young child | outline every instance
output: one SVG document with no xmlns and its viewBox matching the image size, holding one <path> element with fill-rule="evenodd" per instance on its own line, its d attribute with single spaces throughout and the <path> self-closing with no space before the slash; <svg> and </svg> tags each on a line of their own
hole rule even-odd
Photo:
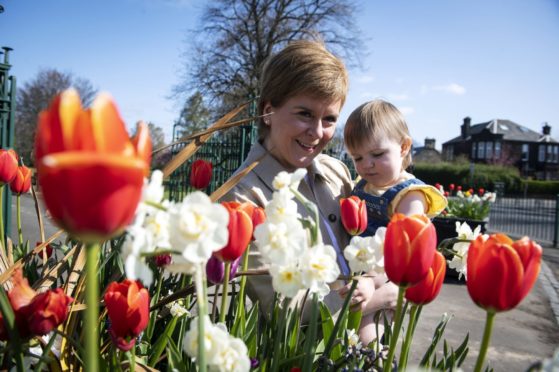
<svg viewBox="0 0 559 372">
<path fill-rule="evenodd" d="M 387 226 L 393 214 L 397 212 L 407 215 L 418 214 L 425 214 L 430 218 L 436 216 L 446 207 L 447 201 L 443 194 L 433 186 L 427 185 L 405 170 L 411 163 L 411 148 L 412 142 L 407 125 L 403 116 L 395 106 L 383 100 L 373 100 L 360 106 L 351 113 L 345 125 L 344 134 L 344 141 L 347 149 L 353 160 L 357 172 L 361 179 L 354 188 L 353 194 L 366 201 L 368 216 L 368 226 L 362 236 L 370 236 L 374 235 L 379 226 Z"/>
</svg>

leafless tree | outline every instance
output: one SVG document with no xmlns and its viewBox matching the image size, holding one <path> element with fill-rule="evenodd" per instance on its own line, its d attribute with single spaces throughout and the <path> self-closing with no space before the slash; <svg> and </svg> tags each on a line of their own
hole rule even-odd
<svg viewBox="0 0 559 372">
<path fill-rule="evenodd" d="M 55 69 L 43 69 L 38 72 L 35 78 L 27 82 L 17 91 L 16 100 L 15 149 L 22 158 L 26 165 L 33 165 L 34 161 L 32 156 L 38 116 L 41 111 L 47 109 L 52 100 L 57 94 L 70 87 L 74 87 L 79 93 L 83 105 L 88 106 L 96 95 L 97 91 L 89 81 L 85 79 L 76 77 L 72 74 L 58 71 Z"/>
<path fill-rule="evenodd" d="M 180 96 L 196 90 L 200 91 L 212 106 L 228 109 L 257 95 L 258 81 L 263 64 L 267 57 L 293 40 L 302 39 L 321 39 L 336 54 L 343 58 L 349 64 L 359 64 L 360 58 L 364 53 L 363 40 L 355 24 L 354 15 L 356 7 L 352 0 L 217 0 L 208 3 L 201 21 L 201 27 L 194 34 L 192 45 L 186 56 L 186 75 L 181 83 L 175 87 L 175 92 Z"/>
</svg>

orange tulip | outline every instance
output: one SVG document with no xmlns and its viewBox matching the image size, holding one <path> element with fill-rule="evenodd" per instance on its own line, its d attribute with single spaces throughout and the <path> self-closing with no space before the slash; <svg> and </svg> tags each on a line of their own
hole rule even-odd
<svg viewBox="0 0 559 372">
<path fill-rule="evenodd" d="M 241 204 L 240 208 L 246 212 L 251 218 L 253 229 L 253 233 L 255 228 L 262 223 L 266 221 L 266 215 L 264 209 L 247 202 Z M 254 234 L 251 239 L 254 240 Z"/>
<path fill-rule="evenodd" d="M 10 183 L 14 179 L 18 166 L 18 157 L 16 152 L 12 149 L 7 150 L 3 149 L 0 149 L 0 186 Z"/>
<path fill-rule="evenodd" d="M 365 201 L 355 196 L 351 196 L 349 197 L 340 199 L 341 219 L 345 230 L 351 235 L 358 235 L 365 231 L 367 227 L 367 213 Z"/>
<path fill-rule="evenodd" d="M 197 189 L 204 189 L 210 184 L 212 176 L 212 163 L 201 159 L 197 159 L 199 160 L 194 161 L 191 168 L 190 182 L 191 186 Z"/>
<path fill-rule="evenodd" d="M 406 216 L 402 214 L 396 213 L 392 218 L 387 228 L 384 245 L 384 256 L 385 270 L 389 280 L 400 286 L 408 286 L 417 284 L 426 276 L 432 264 L 436 249 L 437 242 L 436 231 L 434 226 L 427 216 L 421 215 Z"/>
<path fill-rule="evenodd" d="M 139 281 L 132 281 L 127 279 L 120 283 L 114 282 L 109 285 L 105 293 L 104 298 L 107 311 L 110 321 L 109 332 L 113 341 L 119 349 L 126 351 L 130 350 L 135 344 L 136 338 L 148 325 L 149 317 L 149 294 Z"/>
<path fill-rule="evenodd" d="M 446 272 L 446 261 L 444 257 L 440 252 L 436 251 L 435 254 L 432 265 L 424 279 L 417 284 L 411 287 L 408 287 L 405 292 L 405 298 L 409 301 L 419 305 L 427 304 L 434 300 L 438 295 L 442 286 Z"/>
<path fill-rule="evenodd" d="M 29 192 L 31 185 L 31 176 L 32 174 L 30 169 L 25 166 L 19 166 L 16 171 L 16 175 L 10 184 L 10 188 L 13 193 L 20 195 Z"/>
<path fill-rule="evenodd" d="M 223 261 L 233 261 L 242 255 L 246 249 L 251 239 L 253 232 L 253 228 L 252 221 L 248 214 L 244 211 L 241 203 L 235 202 L 222 202 L 221 204 L 226 207 L 229 213 L 229 222 L 228 226 L 229 236 L 228 242 L 226 246 L 220 250 L 214 253 L 214 255 Z"/>
<path fill-rule="evenodd" d="M 496 234 L 488 237 L 480 236 L 471 243 L 468 251 L 467 264 L 467 287 L 471 298 L 479 306 L 487 310 L 496 312 L 509 310 L 517 306 L 533 287 L 540 270 L 542 250 L 540 246 L 526 237 L 514 242 L 504 234 Z"/>
<path fill-rule="evenodd" d="M 139 123 L 136 136 L 131 139 L 127 135 L 125 126 L 111 98 L 106 95 L 99 95 L 90 108 L 84 111 L 81 106 L 79 95 L 75 90 L 67 90 L 57 96 L 48 110 L 40 113 L 35 148 L 38 178 L 47 208 L 55 221 L 68 232 L 86 242 L 92 242 L 105 240 L 120 233 L 132 220 L 141 195 L 144 176 L 148 174 L 151 154 L 151 141 L 145 123 Z"/>
<path fill-rule="evenodd" d="M 61 324 L 66 320 L 68 313 L 68 304 L 74 300 L 70 297 L 65 295 L 64 291 L 59 288 L 38 294 L 30 287 L 27 279 L 23 277 L 21 269 L 16 269 L 11 280 L 14 286 L 8 293 L 8 297 L 14 313 L 17 327 L 20 336 L 26 338 L 36 335 L 44 335 L 50 332 Z"/>
</svg>

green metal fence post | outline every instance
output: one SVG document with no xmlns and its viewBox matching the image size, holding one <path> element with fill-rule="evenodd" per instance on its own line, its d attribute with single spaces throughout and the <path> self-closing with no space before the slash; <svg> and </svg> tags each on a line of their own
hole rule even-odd
<svg viewBox="0 0 559 372">
<path fill-rule="evenodd" d="M 0 145 L 2 149 L 12 148 L 14 143 L 15 103 L 16 105 L 16 78 L 8 75 L 11 67 L 9 63 L 9 53 L 12 49 L 8 47 L 2 47 L 4 56 L 4 61 L 0 65 Z M 9 187 L 5 187 L 2 196 L 1 194 L 3 207 L 1 213 L 3 213 L 4 229 L 6 236 L 10 234 L 11 220 L 11 193 Z"/>
</svg>

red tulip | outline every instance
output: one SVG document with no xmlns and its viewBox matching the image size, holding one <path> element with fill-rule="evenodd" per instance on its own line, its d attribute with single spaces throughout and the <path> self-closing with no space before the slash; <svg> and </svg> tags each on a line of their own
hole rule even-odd
<svg viewBox="0 0 559 372">
<path fill-rule="evenodd" d="M 450 194 L 447 190 L 446 192 L 445 190 L 444 195 L 446 197 L 450 196 Z"/>
<path fill-rule="evenodd" d="M 247 202 L 248 203 L 242 203 L 240 207 L 240 208 L 248 214 L 251 219 L 253 228 L 253 232 L 256 227 L 262 223 L 266 221 L 266 215 L 264 209 Z M 254 240 L 254 234 L 251 239 L 252 240 Z"/>
<path fill-rule="evenodd" d="M 15 315 L 16 325 L 20 336 L 24 338 L 37 335 L 44 335 L 50 332 L 61 324 L 66 320 L 68 313 L 68 304 L 74 300 L 70 297 L 65 295 L 63 290 L 59 288 L 38 294 L 30 287 L 27 279 L 23 277 L 21 269 L 15 270 L 12 278 L 12 282 L 14 286 L 8 293 L 9 300 Z"/>
<path fill-rule="evenodd" d="M 163 267 L 168 265 L 172 262 L 172 258 L 171 254 L 161 254 L 155 256 L 154 259 L 155 264 L 159 267 Z"/>
<path fill-rule="evenodd" d="M 480 236 L 471 243 L 468 251 L 467 264 L 467 287 L 471 298 L 477 305 L 487 310 L 496 312 L 509 310 L 517 306 L 533 287 L 540 270 L 542 250 L 540 246 L 526 237 L 514 242 L 504 234 L 496 234 L 488 237 Z"/>
<path fill-rule="evenodd" d="M 460 191 L 462 190 L 462 186 L 458 185 L 460 186 L 457 186 L 457 190 Z"/>
<path fill-rule="evenodd" d="M 433 258 L 435 254 L 437 242 L 436 230 L 429 218 L 423 215 L 418 215 L 406 216 L 402 214 L 396 213 L 392 218 L 387 228 L 384 245 L 384 250 L 385 270 L 389 280 L 400 286 L 407 286 L 419 283 L 427 274 L 432 264 Z"/>
<path fill-rule="evenodd" d="M 147 326 L 149 319 L 149 294 L 139 281 L 132 281 L 127 279 L 120 283 L 112 282 L 108 287 L 104 296 L 105 303 L 110 323 L 109 331 L 112 338 L 118 348 L 124 351 L 130 350 L 135 344 L 136 338 Z"/>
<path fill-rule="evenodd" d="M 437 182 L 438 183 L 435 183 L 434 187 L 438 189 L 440 189 L 441 185 L 441 184 Z"/>
<path fill-rule="evenodd" d="M 29 192 L 31 185 L 31 170 L 25 166 L 19 166 L 16 171 L 16 175 L 10 184 L 10 188 L 13 193 L 20 195 Z"/>
<path fill-rule="evenodd" d="M 485 194 L 485 189 L 483 188 L 479 188 L 478 192 L 479 196 L 483 196 L 484 192 Z"/>
<path fill-rule="evenodd" d="M 18 166 L 18 157 L 16 152 L 12 149 L 6 150 L 4 149 L 0 149 L 0 186 L 10 183 L 16 175 L 17 170 Z"/>
<path fill-rule="evenodd" d="M 201 159 L 197 159 L 199 160 L 194 161 L 191 168 L 190 182 L 191 186 L 199 190 L 204 189 L 210 184 L 212 176 L 212 163 Z"/>
<path fill-rule="evenodd" d="M 449 190 L 453 191 L 455 188 L 455 184 L 450 184 L 449 186 Z"/>
<path fill-rule="evenodd" d="M 52 255 L 53 251 L 54 251 L 52 246 L 49 244 L 47 244 L 44 248 L 37 253 L 40 256 L 38 257 L 42 257 L 42 251 L 45 250 L 47 258 L 50 258 Z M 41 242 L 36 242 L 36 247 L 44 243 Z"/>
<path fill-rule="evenodd" d="M 409 301 L 419 305 L 427 304 L 434 300 L 438 295 L 441 289 L 444 279 L 446 271 L 446 264 L 445 257 L 440 252 L 436 251 L 431 268 L 425 278 L 417 284 L 411 287 L 408 287 L 405 292 L 405 298 Z"/>
<path fill-rule="evenodd" d="M 342 223 L 346 231 L 351 235 L 358 235 L 365 231 L 367 224 L 367 213 L 365 201 L 355 196 L 351 196 L 347 198 L 341 198 L 340 201 L 341 217 Z"/>
<path fill-rule="evenodd" d="M 232 261 L 240 257 L 246 249 L 250 241 L 253 234 L 253 227 L 251 219 L 248 214 L 244 211 L 241 203 L 235 202 L 222 202 L 221 204 L 226 207 L 229 213 L 229 222 L 228 226 L 229 236 L 228 242 L 226 246 L 220 250 L 214 253 L 214 255 L 223 261 Z"/>
<path fill-rule="evenodd" d="M 40 113 L 35 148 L 38 178 L 46 205 L 53 219 L 68 232 L 86 242 L 92 242 L 105 240 L 120 233 L 133 219 L 142 191 L 144 176 L 148 174 L 151 154 L 151 143 L 147 126 L 143 123 L 139 123 L 136 135 L 133 139 L 128 138 L 125 126 L 111 98 L 106 95 L 99 95 L 87 111 L 82 109 L 78 93 L 74 90 L 67 90 L 56 97 L 49 109 Z"/>
</svg>

